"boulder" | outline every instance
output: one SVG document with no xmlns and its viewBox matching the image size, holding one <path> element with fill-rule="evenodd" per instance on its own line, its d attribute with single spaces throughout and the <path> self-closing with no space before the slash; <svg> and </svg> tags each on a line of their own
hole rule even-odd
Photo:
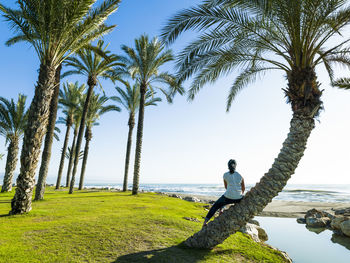
<svg viewBox="0 0 350 263">
<path fill-rule="evenodd" d="M 249 223 L 248 223 L 243 227 L 241 227 L 239 231 L 250 236 L 256 242 L 263 242 L 267 240 L 268 240 L 268 236 L 265 230 L 260 227 L 257 225 Z"/>
<path fill-rule="evenodd" d="M 344 221 L 349 220 L 350 218 L 338 215 L 336 216 L 335 216 L 331 222 L 330 226 L 331 226 L 332 229 L 336 230 L 340 230 L 340 224 Z"/>
<path fill-rule="evenodd" d="M 335 213 L 335 215 L 339 215 L 350 216 L 350 207 L 346 208 L 338 209 L 334 209 Z"/>
<path fill-rule="evenodd" d="M 259 226 L 256 227 L 258 231 L 258 236 L 261 241 L 264 242 L 268 240 L 268 236 L 265 230 Z"/>
<path fill-rule="evenodd" d="M 297 218 L 297 223 L 301 224 L 305 224 L 306 223 L 306 219 L 304 218 Z"/>
<path fill-rule="evenodd" d="M 323 211 L 315 209 L 312 209 L 307 211 L 304 217 L 306 220 L 309 217 L 318 218 L 329 217 L 327 218 L 333 219 L 334 216 L 331 214 L 325 211 Z"/>
<path fill-rule="evenodd" d="M 316 228 L 325 227 L 330 224 L 331 220 L 330 218 L 326 217 L 317 218 L 315 217 L 307 217 L 306 220 L 306 225 L 309 227 Z"/>
<path fill-rule="evenodd" d="M 183 198 L 185 200 L 191 202 L 200 202 L 200 199 L 196 198 L 198 197 L 187 196 Z"/>
<path fill-rule="evenodd" d="M 260 226 L 260 224 L 257 220 L 251 219 L 247 222 L 258 226 Z"/>
<path fill-rule="evenodd" d="M 178 198 L 178 199 L 182 199 L 182 197 L 180 195 L 176 194 L 170 194 L 169 197 Z"/>
<path fill-rule="evenodd" d="M 350 220 L 345 220 L 347 221 L 343 221 L 340 225 L 340 229 L 343 234 L 350 237 Z"/>
<path fill-rule="evenodd" d="M 259 233 L 256 227 L 256 225 L 248 223 L 243 227 L 241 227 L 239 231 L 250 236 L 255 242 L 260 242 L 259 235 Z"/>
</svg>

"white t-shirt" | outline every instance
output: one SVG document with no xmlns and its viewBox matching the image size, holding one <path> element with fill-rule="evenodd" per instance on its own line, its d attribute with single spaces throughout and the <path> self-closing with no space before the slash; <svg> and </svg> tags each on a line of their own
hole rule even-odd
<svg viewBox="0 0 350 263">
<path fill-rule="evenodd" d="M 243 197 L 242 194 L 242 190 L 241 185 L 242 181 L 242 177 L 238 172 L 234 172 L 232 175 L 230 172 L 226 172 L 223 176 L 223 178 L 226 182 L 227 184 L 227 188 L 225 193 L 224 194 L 225 197 L 231 199 L 239 199 Z"/>
</svg>

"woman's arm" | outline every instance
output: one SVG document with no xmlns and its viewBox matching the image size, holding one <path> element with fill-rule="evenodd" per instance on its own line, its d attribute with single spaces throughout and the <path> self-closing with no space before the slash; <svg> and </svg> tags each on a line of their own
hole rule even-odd
<svg viewBox="0 0 350 263">
<path fill-rule="evenodd" d="M 224 184 L 226 190 L 227 188 L 227 183 L 224 179 Z"/>
<path fill-rule="evenodd" d="M 245 185 L 244 180 L 242 177 L 241 187 L 242 191 L 242 195 L 243 195 L 245 190 Z"/>
</svg>

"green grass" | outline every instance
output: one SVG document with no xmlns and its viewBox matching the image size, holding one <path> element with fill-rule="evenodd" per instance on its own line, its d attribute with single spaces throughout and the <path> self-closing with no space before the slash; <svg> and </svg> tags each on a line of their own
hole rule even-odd
<svg viewBox="0 0 350 263">
<path fill-rule="evenodd" d="M 211 250 L 190 249 L 181 244 L 187 237 L 200 229 L 201 224 L 183 219 L 183 217 L 197 218 L 201 221 L 206 212 L 203 208 L 203 204 L 189 202 L 152 193 L 145 193 L 135 196 L 128 193 L 100 191 L 77 191 L 72 195 L 68 195 L 66 191 L 56 191 L 47 188 L 44 201 L 34 202 L 32 211 L 26 215 L 7 216 L 10 209 L 10 201 L 14 193 L 0 193 L 0 262 L 123 262 L 127 263 L 140 262 L 177 262 L 284 262 L 279 253 L 264 245 L 255 243 L 247 236 L 240 233 L 233 235 L 222 244 Z"/>
</svg>

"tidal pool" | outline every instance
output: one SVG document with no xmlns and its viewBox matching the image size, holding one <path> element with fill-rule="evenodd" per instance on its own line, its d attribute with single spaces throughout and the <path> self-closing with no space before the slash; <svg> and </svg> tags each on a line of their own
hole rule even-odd
<svg viewBox="0 0 350 263">
<path fill-rule="evenodd" d="M 298 224 L 295 218 L 256 217 L 254 218 L 259 221 L 262 228 L 266 230 L 269 239 L 266 243 L 281 250 L 286 252 L 292 259 L 296 263 L 311 263 L 315 262 L 320 263 L 350 263 L 350 238 L 337 235 L 331 231 L 326 229 L 312 229 L 308 228 L 303 224 Z"/>
</svg>

